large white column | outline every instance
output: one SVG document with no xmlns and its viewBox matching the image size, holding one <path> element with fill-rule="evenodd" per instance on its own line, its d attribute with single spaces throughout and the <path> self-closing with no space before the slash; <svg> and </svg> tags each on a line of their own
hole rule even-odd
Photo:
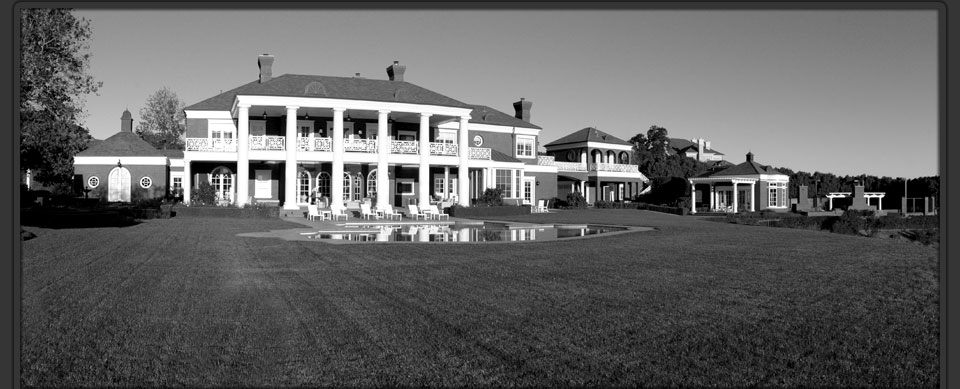
<svg viewBox="0 0 960 389">
<path fill-rule="evenodd" d="M 460 119 L 458 134 L 458 154 L 459 158 L 458 175 L 458 203 L 462 206 L 469 206 L 469 181 L 467 178 L 469 170 L 469 149 L 468 126 L 469 116 L 462 116 Z"/>
<path fill-rule="evenodd" d="M 192 173 L 191 170 L 191 161 L 187 159 L 184 159 L 183 176 L 182 186 L 183 194 L 183 203 L 189 203 L 191 198 Z"/>
<path fill-rule="evenodd" d="M 696 196 L 695 185 L 693 181 L 687 181 L 690 183 L 691 189 L 691 208 L 690 213 L 695 215 L 696 211 L 696 206 L 695 208 L 696 200 Z"/>
<path fill-rule="evenodd" d="M 757 195 L 756 197 L 755 188 L 755 182 L 751 182 L 750 185 L 750 194 L 751 198 L 750 207 L 750 211 L 753 212 L 755 211 L 755 206 Z"/>
<path fill-rule="evenodd" d="M 738 195 L 737 184 L 735 181 L 731 181 L 733 186 L 733 213 L 737 213 L 738 211 Z"/>
<path fill-rule="evenodd" d="M 296 163 L 297 141 L 297 123 L 296 112 L 299 107 L 295 106 L 286 106 L 286 133 L 285 146 L 286 150 L 285 171 L 285 196 L 283 209 L 288 210 L 294 210 L 299 209 L 297 202 L 297 181 L 296 177 L 297 173 Z"/>
<path fill-rule="evenodd" d="M 343 155 L 344 151 L 343 138 L 343 118 L 344 108 L 333 108 L 333 123 L 332 146 L 333 159 L 331 173 L 331 208 L 341 209 L 344 205 L 343 200 L 343 182 L 344 174 Z"/>
<path fill-rule="evenodd" d="M 378 116 L 378 144 L 377 181 L 377 202 L 376 207 L 380 209 L 385 209 L 390 207 L 389 195 L 388 164 L 387 158 L 389 153 L 389 145 L 390 141 L 389 136 L 388 120 L 390 111 L 386 110 L 380 110 Z"/>
<path fill-rule="evenodd" d="M 419 188 L 418 192 L 419 196 L 419 207 L 424 208 L 429 206 L 429 171 L 430 167 L 429 160 L 430 155 L 429 132 L 429 119 L 432 114 L 420 113 L 419 144 L 420 161 L 419 172 Z"/>
<path fill-rule="evenodd" d="M 709 192 L 710 200 L 709 207 L 710 211 L 712 211 L 716 208 L 715 201 L 715 192 L 714 194 L 715 188 L 712 182 L 710 185 L 709 183 Z"/>
<path fill-rule="evenodd" d="M 249 138 L 249 111 L 250 105 L 238 105 L 238 131 L 237 138 L 238 148 L 237 175 L 238 179 L 235 181 L 237 190 L 237 195 L 234 203 L 239 207 L 243 207 L 247 202 L 249 195 L 249 161 L 248 154 L 249 148 L 248 144 Z"/>
<path fill-rule="evenodd" d="M 442 196 L 444 200 L 448 199 L 450 197 L 449 194 L 452 190 L 449 186 L 450 179 L 449 181 L 449 173 L 450 169 L 449 166 L 444 166 L 444 180 L 443 191 Z"/>
</svg>

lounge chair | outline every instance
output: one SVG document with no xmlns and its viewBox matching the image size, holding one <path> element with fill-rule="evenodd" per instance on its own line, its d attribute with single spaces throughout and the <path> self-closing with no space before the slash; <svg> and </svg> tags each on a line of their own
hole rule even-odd
<svg viewBox="0 0 960 389">
<path fill-rule="evenodd" d="M 384 216 L 390 219 L 391 221 L 396 216 L 397 220 L 401 220 L 402 218 L 402 214 L 395 211 L 393 207 L 391 206 L 387 206 L 383 211 Z"/>
<path fill-rule="evenodd" d="M 321 217 L 316 204 L 309 204 L 308 207 L 308 213 L 307 218 L 312 221 L 316 219 Z"/>
<path fill-rule="evenodd" d="M 539 213 L 543 213 L 548 212 L 546 200 L 542 199 L 539 199 L 537 205 L 535 209 L 535 212 Z"/>
<path fill-rule="evenodd" d="M 375 212 L 374 213 L 371 209 L 371 205 L 366 203 L 364 203 L 360 205 L 361 212 L 361 216 L 365 219 L 370 219 L 368 218 L 372 217 L 376 219 L 380 219 L 380 215 Z"/>
<path fill-rule="evenodd" d="M 346 214 L 345 209 L 340 207 L 335 207 L 337 208 L 332 207 L 331 209 L 331 213 L 333 218 L 333 220 L 339 220 L 340 217 L 343 217 L 344 220 L 347 220 L 349 216 Z"/>
<path fill-rule="evenodd" d="M 431 205 L 428 210 L 428 214 L 429 214 L 431 219 L 435 218 L 439 220 L 445 217 L 449 220 L 449 215 L 440 211 L 436 205 Z"/>
<path fill-rule="evenodd" d="M 408 207 L 408 211 L 409 215 L 408 216 L 415 219 L 416 221 L 419 217 L 420 218 L 426 219 L 428 215 L 420 210 L 417 205 L 411 204 L 410 204 L 406 207 Z"/>
</svg>

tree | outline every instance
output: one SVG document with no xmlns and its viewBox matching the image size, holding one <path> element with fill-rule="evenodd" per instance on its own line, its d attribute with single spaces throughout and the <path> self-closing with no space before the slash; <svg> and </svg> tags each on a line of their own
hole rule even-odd
<svg viewBox="0 0 960 389">
<path fill-rule="evenodd" d="M 173 149 L 182 150 L 184 146 L 183 134 L 185 133 L 185 120 L 184 109 L 185 105 L 176 94 L 165 86 L 148 97 L 146 104 L 140 111 L 140 120 L 135 132 L 143 139 L 158 149 Z"/>
<path fill-rule="evenodd" d="M 630 139 L 634 149 L 635 159 L 638 163 L 638 168 L 647 175 L 652 177 L 669 176 L 669 170 L 666 166 L 666 162 L 668 158 L 669 139 L 667 129 L 654 125 L 649 128 L 646 135 L 639 133 Z"/>
<path fill-rule="evenodd" d="M 87 73 L 90 59 L 88 42 L 91 32 L 88 20 L 75 17 L 70 9 L 56 8 L 30 8 L 21 10 L 20 19 L 21 28 L 20 99 L 20 155 L 21 169 L 32 169 L 35 180 L 45 183 L 68 183 L 73 173 L 72 156 L 86 148 L 90 137 L 89 132 L 79 124 L 84 115 L 82 97 L 87 94 L 96 93 L 102 84 Z"/>
</svg>

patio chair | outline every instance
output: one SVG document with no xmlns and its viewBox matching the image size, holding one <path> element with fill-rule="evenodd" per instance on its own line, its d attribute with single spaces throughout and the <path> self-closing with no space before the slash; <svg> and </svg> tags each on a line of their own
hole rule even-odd
<svg viewBox="0 0 960 389">
<path fill-rule="evenodd" d="M 401 220 L 402 218 L 402 214 L 395 211 L 393 207 L 392 206 L 388 206 L 382 210 L 385 217 L 391 220 L 396 216 L 397 220 Z"/>
<path fill-rule="evenodd" d="M 416 221 L 419 217 L 420 218 L 426 219 L 428 215 L 420 210 L 417 205 L 412 204 L 408 204 L 408 209 L 409 217 L 414 218 Z"/>
<path fill-rule="evenodd" d="M 370 219 L 368 218 L 372 217 L 376 219 L 380 219 L 380 215 L 376 213 L 371 210 L 371 205 L 366 203 L 364 203 L 360 205 L 361 212 L 361 216 L 365 219 Z"/>
<path fill-rule="evenodd" d="M 320 218 L 321 216 L 318 210 L 318 206 L 315 204 L 309 204 L 308 207 L 308 211 L 307 218 L 312 221 L 316 219 L 316 218 Z"/>
<path fill-rule="evenodd" d="M 537 205 L 535 209 L 535 212 L 539 213 L 543 213 L 548 212 L 546 200 L 542 199 L 538 200 Z"/>
<path fill-rule="evenodd" d="M 449 215 L 440 211 L 436 205 L 431 205 L 428 210 L 428 214 L 429 214 L 431 219 L 435 218 L 439 220 L 445 217 L 449 220 Z"/>
<path fill-rule="evenodd" d="M 331 213 L 333 220 L 339 220 L 340 216 L 341 217 L 346 221 L 349 217 L 347 213 L 345 212 L 345 208 L 339 207 L 331 207 Z"/>
</svg>

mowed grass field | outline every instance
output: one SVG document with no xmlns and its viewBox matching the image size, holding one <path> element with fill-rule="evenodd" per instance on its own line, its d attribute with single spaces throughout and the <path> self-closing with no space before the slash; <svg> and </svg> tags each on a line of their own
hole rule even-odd
<svg viewBox="0 0 960 389">
<path fill-rule="evenodd" d="M 27 386 L 562 386 L 569 385 L 626 386 L 878 386 L 935 387 L 939 385 L 939 301 L 938 250 L 906 241 L 838 235 L 822 232 L 736 225 L 636 210 L 583 210 L 510 218 L 523 221 L 621 224 L 654 227 L 652 231 L 569 241 L 477 244 L 336 244 L 235 236 L 239 233 L 303 227 L 279 220 L 185 219 L 151 220 L 132 227 L 54 230 L 26 227 L 39 237 L 23 242 L 21 383 Z"/>
</svg>

